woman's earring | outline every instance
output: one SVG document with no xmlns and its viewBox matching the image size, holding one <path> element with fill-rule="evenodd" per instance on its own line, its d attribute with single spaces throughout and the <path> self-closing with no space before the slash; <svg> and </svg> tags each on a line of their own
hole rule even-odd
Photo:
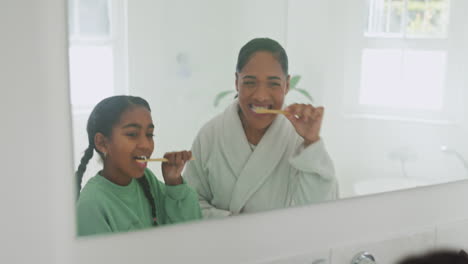
<svg viewBox="0 0 468 264">
<path fill-rule="evenodd" d="M 103 154 L 105 160 L 107 156 L 107 153 L 105 152 Z"/>
</svg>

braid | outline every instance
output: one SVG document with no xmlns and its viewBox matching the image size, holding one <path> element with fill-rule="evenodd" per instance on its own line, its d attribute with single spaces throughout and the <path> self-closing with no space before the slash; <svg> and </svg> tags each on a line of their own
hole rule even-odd
<svg viewBox="0 0 468 264">
<path fill-rule="evenodd" d="M 86 149 L 82 158 L 81 157 L 80 165 L 79 165 L 75 175 L 76 175 L 77 187 L 77 197 L 79 197 L 81 189 L 81 186 L 83 175 L 86 169 L 88 163 L 91 158 L 92 158 L 94 150 L 94 147 L 90 144 L 87 149 Z"/>
<path fill-rule="evenodd" d="M 145 175 L 144 176 L 137 179 L 144 192 L 144 194 L 149 203 L 151 207 L 151 211 L 153 219 L 153 226 L 157 226 L 158 225 L 156 215 L 156 210 L 155 201 L 151 193 L 149 183 Z"/>
</svg>

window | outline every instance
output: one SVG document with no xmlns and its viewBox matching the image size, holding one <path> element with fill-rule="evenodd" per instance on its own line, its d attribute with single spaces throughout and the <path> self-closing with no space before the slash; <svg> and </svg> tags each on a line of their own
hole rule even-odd
<svg viewBox="0 0 468 264">
<path fill-rule="evenodd" d="M 442 110 L 445 86 L 446 51 L 391 49 L 364 49 L 362 53 L 361 74 L 361 85 L 359 93 L 359 104 L 372 106 L 391 107 L 401 109 Z"/>
<path fill-rule="evenodd" d="M 68 4 L 69 28 L 69 56 L 70 92 L 72 107 L 75 168 L 79 166 L 83 151 L 88 147 L 88 140 L 86 132 L 86 124 L 91 111 L 98 102 L 104 98 L 114 95 L 128 93 L 127 74 L 126 4 L 125 0 L 69 0 Z M 103 166 L 99 163 L 99 159 L 96 154 L 89 162 L 82 182 L 82 186 Z"/>
<path fill-rule="evenodd" d="M 74 110 L 90 110 L 97 102 L 106 97 L 117 94 L 127 94 L 126 46 L 125 25 L 125 5 L 123 0 L 69 0 L 69 51 L 71 100 Z"/>
<path fill-rule="evenodd" d="M 376 116 L 389 116 L 406 119 L 443 120 L 451 119 L 450 115 L 454 112 L 456 97 L 452 87 L 448 86 L 451 67 L 449 59 L 450 52 L 449 23 L 449 0 L 368 0 L 366 18 L 361 37 L 357 42 L 359 47 L 359 57 L 355 57 L 360 63 L 356 70 L 349 70 L 357 76 L 352 78 L 354 84 L 351 108 L 353 113 Z"/>
<path fill-rule="evenodd" d="M 369 0 L 366 36 L 397 37 L 420 37 L 441 38 L 446 37 L 449 13 L 449 0 Z"/>
</svg>

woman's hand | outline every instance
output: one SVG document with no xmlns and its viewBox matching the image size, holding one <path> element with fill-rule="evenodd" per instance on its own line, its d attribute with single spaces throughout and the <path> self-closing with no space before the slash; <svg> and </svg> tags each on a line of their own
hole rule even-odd
<svg viewBox="0 0 468 264">
<path fill-rule="evenodd" d="M 314 107 L 309 104 L 293 104 L 288 106 L 285 110 L 290 113 L 285 115 L 288 120 L 290 120 L 296 131 L 300 136 L 304 138 L 304 146 L 306 147 L 320 139 L 320 131 L 323 118 L 324 111 L 324 107 Z"/>
<path fill-rule="evenodd" d="M 168 161 L 162 163 L 162 172 L 164 180 L 167 185 L 175 185 L 182 184 L 182 180 L 181 173 L 187 161 L 191 159 L 192 155 L 191 151 L 182 151 L 176 152 L 165 153 L 164 158 L 168 159 Z"/>
</svg>

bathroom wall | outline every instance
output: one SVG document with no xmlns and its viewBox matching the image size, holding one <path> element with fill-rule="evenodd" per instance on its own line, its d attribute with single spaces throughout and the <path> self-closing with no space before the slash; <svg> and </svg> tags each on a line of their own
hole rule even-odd
<svg viewBox="0 0 468 264">
<path fill-rule="evenodd" d="M 2 180 L 0 195 L 0 207 L 2 211 L 0 219 L 0 263 L 70 263 L 74 231 L 74 195 L 72 187 L 72 168 L 70 104 L 68 95 L 67 66 L 67 45 L 65 27 L 65 1 L 56 0 L 44 1 L 7 0 L 0 2 L 0 30 L 2 37 L 0 44 L 0 85 L 1 95 L 0 112 L 2 123 L 0 135 Z"/>
</svg>

